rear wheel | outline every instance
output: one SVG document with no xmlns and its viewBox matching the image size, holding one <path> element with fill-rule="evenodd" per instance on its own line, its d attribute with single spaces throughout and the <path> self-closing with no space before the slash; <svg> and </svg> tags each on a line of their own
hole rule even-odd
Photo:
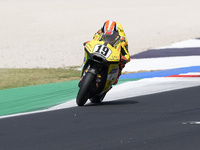
<svg viewBox="0 0 200 150">
<path fill-rule="evenodd" d="M 95 96 L 89 100 L 93 103 L 101 103 L 103 100 L 106 94 L 106 92 L 100 95 Z"/>
<path fill-rule="evenodd" d="M 87 101 L 89 97 L 90 92 L 90 88 L 92 84 L 92 82 L 96 81 L 93 79 L 95 79 L 95 75 L 90 73 L 91 72 L 88 72 L 82 81 L 79 91 L 77 95 L 76 102 L 78 106 L 83 106 Z"/>
</svg>

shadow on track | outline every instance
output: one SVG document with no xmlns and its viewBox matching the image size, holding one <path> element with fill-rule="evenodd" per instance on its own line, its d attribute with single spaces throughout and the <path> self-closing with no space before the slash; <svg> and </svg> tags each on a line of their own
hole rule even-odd
<svg viewBox="0 0 200 150">
<path fill-rule="evenodd" d="M 138 103 L 140 102 L 132 100 L 135 98 L 128 98 L 124 99 L 121 99 L 117 100 L 105 101 L 104 103 L 104 101 L 98 104 L 94 103 L 89 103 L 85 105 L 86 107 L 95 106 L 102 106 L 109 105 L 107 106 L 114 105 L 133 105 Z"/>
</svg>

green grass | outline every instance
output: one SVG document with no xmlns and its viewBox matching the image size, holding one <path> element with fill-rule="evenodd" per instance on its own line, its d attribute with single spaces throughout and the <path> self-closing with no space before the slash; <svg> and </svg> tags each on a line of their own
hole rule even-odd
<svg viewBox="0 0 200 150">
<path fill-rule="evenodd" d="M 77 67 L 72 67 L 68 69 L 61 68 L 55 69 L 37 69 L 39 68 L 31 69 L 0 69 L 0 90 L 4 89 L 8 89 L 13 88 L 22 87 L 34 85 L 44 84 L 49 83 L 53 83 L 71 80 L 78 79 L 80 78 L 80 71 L 77 70 Z"/>
<path fill-rule="evenodd" d="M 0 69 L 0 90 L 13 88 L 29 86 L 34 85 L 45 84 L 50 83 L 54 83 L 71 80 L 80 79 L 80 77 L 81 71 L 78 71 L 77 68 L 79 67 L 72 67 L 67 69 L 63 68 L 53 69 L 55 68 L 45 69 L 36 68 L 32 69 Z M 125 72 L 122 74 L 139 73 L 137 72 Z M 139 71 L 142 72 L 147 72 L 145 71 Z"/>
</svg>

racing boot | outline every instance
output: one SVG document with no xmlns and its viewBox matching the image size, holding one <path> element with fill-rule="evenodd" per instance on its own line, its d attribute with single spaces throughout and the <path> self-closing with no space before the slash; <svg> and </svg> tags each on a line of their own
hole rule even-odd
<svg viewBox="0 0 200 150">
<path fill-rule="evenodd" d="M 116 85 L 118 82 L 118 80 L 121 74 L 122 70 L 120 67 L 119 72 L 117 78 L 113 85 Z"/>
</svg>

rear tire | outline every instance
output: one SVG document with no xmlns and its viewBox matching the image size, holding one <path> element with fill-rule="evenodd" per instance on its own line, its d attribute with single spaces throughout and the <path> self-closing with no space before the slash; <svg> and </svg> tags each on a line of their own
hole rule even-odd
<svg viewBox="0 0 200 150">
<path fill-rule="evenodd" d="M 78 106 L 83 106 L 87 101 L 89 97 L 90 92 L 90 88 L 92 84 L 93 80 L 94 82 L 95 76 L 96 75 L 89 73 L 91 72 L 88 72 L 82 81 L 84 83 L 81 83 L 81 86 L 77 95 L 76 102 Z"/>
<path fill-rule="evenodd" d="M 94 97 L 90 99 L 91 103 L 101 103 L 103 100 L 106 94 L 106 92 L 100 95 L 94 96 Z"/>
</svg>

